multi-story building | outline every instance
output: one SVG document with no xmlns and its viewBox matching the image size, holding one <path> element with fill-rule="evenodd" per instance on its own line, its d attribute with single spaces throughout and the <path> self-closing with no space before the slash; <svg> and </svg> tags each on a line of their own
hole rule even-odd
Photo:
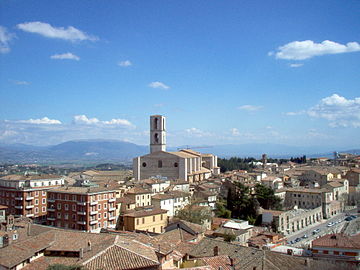
<svg viewBox="0 0 360 270">
<path fill-rule="evenodd" d="M 129 190 L 128 190 L 124 196 L 125 197 L 131 198 L 134 202 L 135 200 L 136 207 L 148 206 L 151 205 L 151 199 L 152 191 L 145 189 L 141 187 L 134 187 Z"/>
<path fill-rule="evenodd" d="M 286 194 L 284 204 L 285 208 L 291 208 L 295 206 L 299 208 L 307 209 L 311 209 L 316 208 L 321 206 L 322 208 L 324 218 L 329 218 L 333 216 L 338 214 L 343 211 L 343 203 L 334 199 L 334 195 L 333 190 L 325 188 L 286 188 Z"/>
<path fill-rule="evenodd" d="M 187 205 L 189 204 L 190 200 L 190 194 L 188 193 L 183 192 L 179 191 L 173 191 L 163 194 L 157 194 L 153 196 L 152 197 L 152 201 L 154 205 L 155 206 L 168 211 L 167 214 L 170 218 L 176 215 L 178 211 L 182 209 Z"/>
<path fill-rule="evenodd" d="M 63 187 L 49 191 L 48 196 L 48 209 L 47 224 L 51 226 L 74 229 L 93 232 L 100 231 L 101 228 L 115 228 L 117 218 L 115 214 L 116 210 L 115 204 L 116 200 L 116 195 L 114 190 L 110 190 L 106 188 L 96 187 L 92 188 L 78 187 Z"/>
<path fill-rule="evenodd" d="M 60 186 L 64 184 L 64 177 L 56 175 L 8 175 L 0 178 L 0 204 L 8 206 L 7 213 L 17 217 L 26 216 L 35 219 L 40 222 L 46 222 L 47 206 L 47 192 L 52 189 Z"/>
<path fill-rule="evenodd" d="M 164 232 L 164 228 L 166 227 L 168 222 L 167 217 L 167 211 L 159 208 L 145 208 L 137 210 L 131 210 L 121 216 L 120 225 L 120 230 L 133 231 L 146 231 L 154 233 L 160 233 Z"/>
<path fill-rule="evenodd" d="M 312 209 L 297 209 L 296 206 L 294 210 L 285 211 L 265 210 L 262 214 L 262 223 L 265 225 L 269 225 L 274 223 L 277 231 L 287 235 L 303 229 L 310 225 L 316 223 L 321 222 L 322 218 L 322 206 Z"/>
<path fill-rule="evenodd" d="M 360 169 L 354 168 L 352 169 L 346 173 L 345 178 L 348 179 L 350 187 L 351 186 L 360 186 Z"/>
</svg>

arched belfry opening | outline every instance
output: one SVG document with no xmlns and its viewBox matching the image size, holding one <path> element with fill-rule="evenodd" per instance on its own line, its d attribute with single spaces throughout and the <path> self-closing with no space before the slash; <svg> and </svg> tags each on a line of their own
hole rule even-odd
<svg viewBox="0 0 360 270">
<path fill-rule="evenodd" d="M 161 115 L 154 115 L 150 116 L 150 151 L 151 153 L 161 151 L 166 151 L 166 138 L 165 121 L 165 117 Z"/>
</svg>

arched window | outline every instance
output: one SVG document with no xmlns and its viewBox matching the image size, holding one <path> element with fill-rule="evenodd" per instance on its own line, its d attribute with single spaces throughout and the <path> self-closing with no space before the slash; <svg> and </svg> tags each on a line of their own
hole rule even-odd
<svg viewBox="0 0 360 270">
<path fill-rule="evenodd" d="M 178 167 L 178 163 L 176 161 L 174 164 L 174 167 Z"/>
<path fill-rule="evenodd" d="M 158 167 L 161 168 L 162 168 L 162 160 L 158 160 Z"/>
<path fill-rule="evenodd" d="M 158 118 L 155 118 L 154 121 L 154 129 L 158 129 Z"/>
<path fill-rule="evenodd" d="M 143 162 L 142 165 L 144 167 L 148 166 L 147 165 L 146 162 Z"/>
<path fill-rule="evenodd" d="M 159 137 L 158 133 L 155 133 L 154 136 L 155 142 L 158 143 L 159 143 Z"/>
</svg>

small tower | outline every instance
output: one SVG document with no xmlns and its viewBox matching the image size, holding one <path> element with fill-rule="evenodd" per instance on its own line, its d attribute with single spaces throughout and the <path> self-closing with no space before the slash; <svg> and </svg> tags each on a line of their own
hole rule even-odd
<svg viewBox="0 0 360 270">
<path fill-rule="evenodd" d="M 262 157 L 263 169 L 265 169 L 267 162 L 267 155 L 265 154 L 263 154 Z"/>
<path fill-rule="evenodd" d="M 150 151 L 151 153 L 161 151 L 166 151 L 166 121 L 164 116 L 160 115 L 153 115 L 151 116 L 150 117 Z"/>
</svg>

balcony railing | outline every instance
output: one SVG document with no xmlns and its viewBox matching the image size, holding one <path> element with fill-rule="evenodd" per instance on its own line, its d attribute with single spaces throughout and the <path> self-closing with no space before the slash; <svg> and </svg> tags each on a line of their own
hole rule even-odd
<svg viewBox="0 0 360 270">
<path fill-rule="evenodd" d="M 77 224 L 84 225 L 86 225 L 86 221 L 77 221 Z"/>
<path fill-rule="evenodd" d="M 18 209 L 23 209 L 23 206 L 21 205 L 16 205 L 15 208 Z"/>
<path fill-rule="evenodd" d="M 56 211 L 55 210 L 55 208 L 48 208 L 47 211 L 52 212 Z"/>
<path fill-rule="evenodd" d="M 50 203 L 54 203 L 55 201 L 55 199 L 49 198 L 48 201 Z"/>
<path fill-rule="evenodd" d="M 84 211 L 78 211 L 77 214 L 80 215 L 86 215 L 86 212 Z"/>
<path fill-rule="evenodd" d="M 26 209 L 30 209 L 34 208 L 34 205 L 26 205 L 25 207 Z"/>
<path fill-rule="evenodd" d="M 109 216 L 108 219 L 111 220 L 115 220 L 117 218 L 114 216 Z"/>
<path fill-rule="evenodd" d="M 57 219 L 54 217 L 47 217 L 47 220 L 51 221 L 55 221 Z"/>
<path fill-rule="evenodd" d="M 111 202 L 115 202 L 116 200 L 116 198 L 109 198 L 108 201 Z"/>
<path fill-rule="evenodd" d="M 90 205 L 94 206 L 92 205 L 95 205 L 99 203 L 96 201 L 91 201 L 90 204 Z"/>
<path fill-rule="evenodd" d="M 26 200 L 33 200 L 35 198 L 32 196 L 28 196 L 27 195 Z"/>
<path fill-rule="evenodd" d="M 90 215 L 94 215 L 98 214 L 98 211 L 90 211 Z"/>
<path fill-rule="evenodd" d="M 86 206 L 86 202 L 77 202 L 77 205 Z"/>
<path fill-rule="evenodd" d="M 15 197 L 15 200 L 23 200 L 23 197 Z"/>
<path fill-rule="evenodd" d="M 90 223 L 92 225 L 97 223 L 99 221 L 97 220 L 91 220 Z"/>
<path fill-rule="evenodd" d="M 109 207 L 108 210 L 111 211 L 115 211 L 117 209 L 114 207 Z"/>
<path fill-rule="evenodd" d="M 34 217 L 34 214 L 32 213 L 28 214 L 27 213 L 26 217 Z"/>
</svg>

